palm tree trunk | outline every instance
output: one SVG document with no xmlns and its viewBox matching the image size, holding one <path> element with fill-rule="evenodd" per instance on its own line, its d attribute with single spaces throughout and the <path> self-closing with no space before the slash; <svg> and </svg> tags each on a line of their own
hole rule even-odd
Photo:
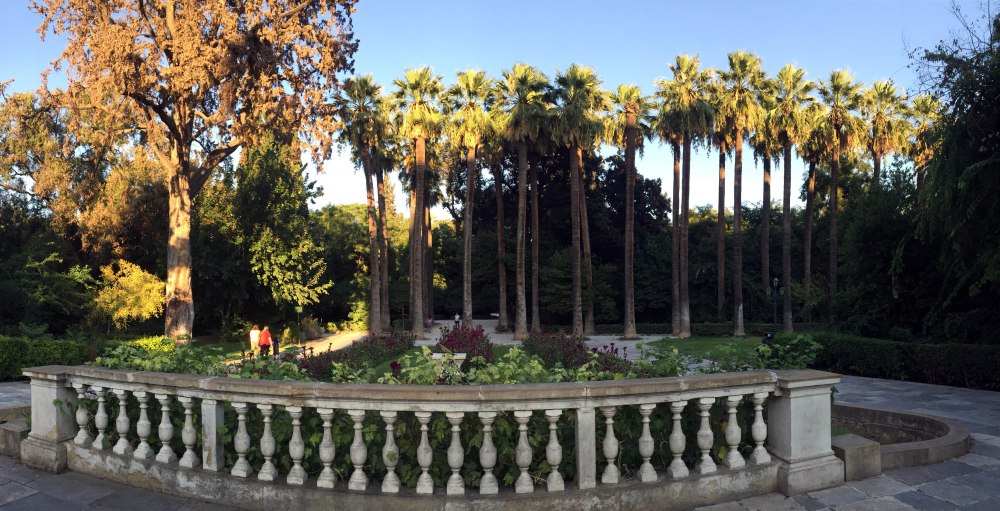
<svg viewBox="0 0 1000 511">
<path fill-rule="evenodd" d="M 526 274 L 525 263 L 526 233 L 527 173 L 527 144 L 523 142 L 518 142 L 518 210 L 516 236 L 516 268 L 515 321 L 514 340 L 523 340 L 528 338 L 526 311 Z"/>
<path fill-rule="evenodd" d="M 503 181 L 499 156 L 494 156 L 492 164 L 497 211 L 497 253 L 498 275 L 498 323 L 497 330 L 503 332 L 509 330 L 508 321 L 506 283 L 505 244 Z"/>
<path fill-rule="evenodd" d="M 433 286 L 434 264 L 433 237 L 430 214 L 430 201 L 429 197 L 430 187 L 425 185 L 424 220 L 423 225 L 424 233 L 425 249 L 423 257 L 424 267 L 424 278 L 423 282 L 425 295 L 424 300 L 424 307 L 425 315 L 429 318 L 433 318 L 434 312 L 434 301 Z"/>
<path fill-rule="evenodd" d="M 379 167 L 376 171 L 377 188 L 379 207 L 379 213 L 378 217 L 379 223 L 378 239 L 380 254 L 380 279 L 381 289 L 380 293 L 381 305 L 381 322 L 382 328 L 390 328 L 391 324 L 391 314 L 389 302 L 389 289 L 388 266 L 389 253 L 388 240 L 386 208 L 386 202 L 387 200 L 384 179 L 384 168 Z"/>
<path fill-rule="evenodd" d="M 579 195 L 579 160 L 576 155 L 582 155 L 582 148 L 574 146 L 570 155 L 570 204 L 571 230 L 571 262 L 573 306 L 572 315 L 573 326 L 572 333 L 574 337 L 583 337 L 583 322 L 580 265 L 580 251 L 581 239 L 580 234 Z"/>
<path fill-rule="evenodd" d="M 476 155 L 476 147 L 470 147 L 467 151 L 467 182 L 465 202 L 465 209 L 463 231 L 463 300 L 462 321 L 464 325 L 471 326 L 472 316 L 472 226 L 474 202 L 474 193 L 477 186 L 475 161 Z"/>
<path fill-rule="evenodd" d="M 635 319 L 633 263 L 634 239 L 634 190 L 636 178 L 635 167 L 636 113 L 629 111 L 626 118 L 625 137 L 625 163 L 626 167 L 625 188 L 625 245 L 624 250 L 625 292 L 624 338 L 637 338 Z"/>
<path fill-rule="evenodd" d="M 535 166 L 529 165 L 529 176 L 531 195 L 531 246 L 532 250 L 531 255 L 531 332 L 541 332 L 539 305 L 539 231 L 538 179 Z"/>
<path fill-rule="evenodd" d="M 717 241 L 717 321 L 724 322 L 725 277 L 725 239 L 726 231 L 725 208 L 725 187 L 726 175 L 725 177 L 726 148 L 723 142 L 719 149 L 719 169 L 718 202 Z"/>
<path fill-rule="evenodd" d="M 791 166 L 791 143 L 787 141 L 784 145 L 784 156 L 783 196 L 782 255 L 783 323 L 783 333 L 789 333 L 793 332 L 793 322 L 791 298 L 791 206 L 790 208 L 792 175 Z"/>
<path fill-rule="evenodd" d="M 804 272 L 803 279 L 805 296 L 811 301 L 811 293 L 812 275 L 811 271 L 812 249 L 812 236 L 813 206 L 815 191 L 816 163 L 813 159 L 808 162 L 808 175 L 805 216 L 804 245 Z M 807 323 L 812 321 L 811 309 L 807 308 L 804 315 L 804 319 Z"/>
<path fill-rule="evenodd" d="M 370 282 L 369 331 L 374 334 L 381 333 L 381 322 L 382 318 L 381 307 L 382 301 L 380 297 L 381 289 L 381 265 L 379 256 L 378 229 L 376 225 L 376 211 L 371 158 L 367 150 L 362 150 L 362 164 L 366 185 L 367 217 L 369 240 L 369 266 Z"/>
<path fill-rule="evenodd" d="M 583 169 L 582 150 L 577 155 L 580 168 L 578 190 L 580 195 L 579 210 L 581 220 L 582 262 L 584 282 L 586 289 L 584 296 L 584 336 L 595 335 L 593 303 L 594 299 L 593 286 L 592 255 L 589 234 L 589 226 L 585 186 L 586 181 L 583 176 Z"/>
<path fill-rule="evenodd" d="M 191 195 L 189 173 L 182 163 L 174 161 L 168 178 L 169 200 L 169 240 L 167 254 L 166 305 L 165 314 L 165 335 L 180 345 L 193 336 L 194 309 L 191 282 L 191 224 L 190 219 Z"/>
<path fill-rule="evenodd" d="M 837 294 L 838 284 L 837 278 L 838 268 L 838 260 L 837 214 L 838 204 L 840 149 L 834 151 L 831 163 L 831 176 L 828 217 L 829 239 L 829 283 L 828 294 L 829 302 L 828 307 L 829 323 L 835 323 L 834 302 Z"/>
<path fill-rule="evenodd" d="M 416 338 L 422 339 L 424 335 L 424 324 L 423 279 L 424 267 L 423 262 L 424 244 L 422 222 L 416 215 L 423 216 L 425 191 L 425 141 L 423 137 L 416 138 L 414 175 L 415 179 L 413 209 L 415 213 L 411 216 L 413 239 L 412 248 L 410 253 L 412 262 L 410 287 L 413 295 L 413 306 L 411 312 L 411 331 Z"/>
<path fill-rule="evenodd" d="M 672 265 L 671 269 L 672 283 L 672 331 L 675 336 L 680 334 L 680 232 L 680 209 L 679 205 L 681 168 L 681 150 L 679 142 L 672 142 L 673 158 L 672 213 Z"/>
<path fill-rule="evenodd" d="M 680 329 L 679 336 L 683 338 L 690 337 L 691 333 L 690 298 L 689 285 L 689 224 L 690 208 L 689 204 L 690 186 L 690 176 L 691 136 L 684 136 L 683 146 L 682 179 L 680 258 Z"/>
<path fill-rule="evenodd" d="M 422 319 L 414 316 L 416 309 L 416 288 L 414 284 L 414 278 L 417 259 L 415 252 L 415 244 L 417 239 L 416 222 L 416 178 L 414 174 L 410 192 L 410 199 L 409 203 L 410 209 L 409 223 L 408 227 L 409 231 L 408 247 L 409 255 L 409 271 L 408 275 L 410 281 L 408 302 L 409 306 L 409 318 L 411 322 L 411 329 L 414 321 L 421 322 Z"/>
<path fill-rule="evenodd" d="M 743 169 L 742 160 L 742 133 L 739 133 L 735 140 L 734 163 L 734 249 L 733 287 L 734 307 L 733 327 L 735 336 L 745 336 L 745 331 L 743 317 L 743 295 L 742 291 L 743 269 L 743 254 L 742 213 L 741 209 L 742 205 L 742 173 Z"/>
<path fill-rule="evenodd" d="M 873 182 L 876 186 L 880 186 L 880 179 L 882 158 L 882 154 L 873 151 Z"/>
<path fill-rule="evenodd" d="M 772 167 L 770 155 L 765 155 L 763 162 L 763 187 L 762 208 L 761 231 L 761 262 L 763 289 L 769 289 L 771 285 L 770 262 L 770 229 L 771 207 L 771 173 Z"/>
</svg>

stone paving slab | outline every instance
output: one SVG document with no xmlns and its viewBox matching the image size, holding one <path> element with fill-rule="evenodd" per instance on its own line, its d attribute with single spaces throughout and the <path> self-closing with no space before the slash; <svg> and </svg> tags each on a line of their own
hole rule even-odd
<svg viewBox="0 0 1000 511">
<path fill-rule="evenodd" d="M 956 509 L 956 506 L 921 492 L 916 490 L 899 494 L 892 496 L 897 500 L 914 508 L 921 511 L 950 511 Z"/>
<path fill-rule="evenodd" d="M 911 490 L 910 486 L 883 474 L 860 481 L 849 481 L 845 485 L 852 487 L 865 494 L 871 497 L 877 498 L 893 495 Z"/>
</svg>

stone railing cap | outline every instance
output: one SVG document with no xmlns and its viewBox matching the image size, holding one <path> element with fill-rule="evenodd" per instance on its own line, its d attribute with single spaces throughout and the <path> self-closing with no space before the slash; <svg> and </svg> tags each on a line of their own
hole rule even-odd
<svg viewBox="0 0 1000 511">
<path fill-rule="evenodd" d="M 777 380 L 779 387 L 786 388 L 795 388 L 831 385 L 841 382 L 841 374 L 809 369 L 802 369 L 800 370 L 786 370 L 776 371 Z"/>
</svg>

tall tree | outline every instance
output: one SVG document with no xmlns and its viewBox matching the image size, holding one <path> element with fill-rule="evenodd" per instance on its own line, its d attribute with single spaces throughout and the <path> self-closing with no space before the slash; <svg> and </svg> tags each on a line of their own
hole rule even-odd
<svg viewBox="0 0 1000 511">
<path fill-rule="evenodd" d="M 357 45 L 352 32 L 353 0 L 322 0 L 302 3 L 296 0 L 256 0 L 191 4 L 172 0 L 161 3 L 127 0 L 111 3 L 88 0 L 32 0 L 31 8 L 45 17 L 39 32 L 66 36 L 67 45 L 55 66 L 65 69 L 68 89 L 58 97 L 68 104 L 94 108 L 112 116 L 127 116 L 137 120 L 147 143 L 166 172 L 169 195 L 169 237 L 167 251 L 165 334 L 180 341 L 193 334 L 194 302 L 191 285 L 191 203 L 218 164 L 244 144 L 271 130 L 305 134 L 317 162 L 328 156 L 336 119 L 328 105 L 337 94 L 340 73 L 351 70 Z M 112 103 L 89 101 L 110 97 L 124 101 Z"/>
<path fill-rule="evenodd" d="M 624 150 L 626 171 L 625 184 L 624 287 L 625 292 L 624 317 L 624 338 L 636 338 L 635 309 L 634 297 L 635 293 L 633 274 L 635 187 L 636 177 L 635 160 L 636 151 L 643 152 L 644 142 L 652 136 L 651 115 L 652 105 L 648 97 L 644 96 L 639 88 L 633 85 L 619 85 L 618 89 L 611 95 L 612 113 L 608 118 L 608 125 L 605 129 L 605 138 Z"/>
<path fill-rule="evenodd" d="M 536 141 L 547 114 L 546 94 L 547 80 L 544 74 L 531 66 L 524 64 L 517 64 L 509 71 L 504 71 L 501 87 L 501 99 L 505 115 L 502 122 L 502 129 L 507 140 L 516 145 L 518 153 L 518 203 L 516 247 L 515 329 L 513 338 L 521 340 L 528 338 L 526 302 L 526 276 L 525 271 L 526 225 L 528 148 L 530 144 Z"/>
<path fill-rule="evenodd" d="M 657 80 L 657 94 L 666 105 L 668 122 L 678 134 L 679 144 L 683 147 L 681 180 L 682 184 L 679 226 L 680 236 L 679 265 L 679 279 L 680 325 L 678 336 L 689 337 L 691 333 L 688 254 L 688 227 L 690 212 L 689 202 L 690 186 L 690 158 L 691 146 L 694 139 L 705 135 L 710 130 L 714 114 L 714 110 L 708 100 L 708 85 L 711 75 L 710 70 L 700 70 L 699 58 L 680 54 L 670 66 L 673 76 L 671 80 Z"/>
<path fill-rule="evenodd" d="M 826 117 L 835 145 L 832 152 L 831 163 L 831 177 L 828 212 L 829 236 L 829 310 L 831 323 L 834 319 L 834 303 L 838 290 L 838 244 L 837 221 L 838 208 L 840 157 L 855 143 L 862 127 L 856 113 L 862 102 L 862 84 L 854 81 L 854 77 L 848 71 L 835 69 L 830 75 L 828 80 L 820 82 L 819 94 L 822 101 L 827 106 Z"/>
<path fill-rule="evenodd" d="M 926 171 L 936 151 L 936 142 L 933 136 L 933 129 L 942 112 L 942 105 L 935 97 L 928 94 L 921 94 L 914 97 L 911 112 L 913 126 L 912 133 L 913 137 L 909 147 L 910 156 L 913 160 L 917 176 L 917 185 L 918 191 L 922 186 Z"/>
<path fill-rule="evenodd" d="M 770 265 L 770 241 L 772 190 L 772 165 L 782 150 L 774 124 L 775 91 L 776 86 L 773 80 L 765 78 L 758 84 L 757 99 L 763 113 L 761 121 L 757 128 L 751 136 L 750 143 L 754 150 L 755 158 L 762 160 L 763 174 L 761 221 L 761 238 L 760 242 L 761 272 L 763 290 L 772 288 Z"/>
<path fill-rule="evenodd" d="M 742 190 L 742 156 L 743 140 L 747 133 L 757 128 L 763 120 L 764 110 L 757 100 L 756 95 L 764 76 L 761 66 L 761 61 L 757 56 L 741 51 L 728 54 L 729 69 L 718 73 L 726 86 L 718 114 L 724 117 L 733 129 L 734 159 L 734 258 L 733 281 L 734 311 L 733 325 L 734 335 L 741 336 L 745 335 L 743 309 L 742 280 L 743 275 L 741 194 Z"/>
<path fill-rule="evenodd" d="M 792 146 L 800 143 L 808 136 L 809 124 L 806 115 L 806 110 L 815 100 L 810 94 L 815 88 L 815 84 L 805 79 L 805 71 L 790 64 L 783 66 L 776 78 L 775 107 L 771 118 L 782 150 L 784 171 L 783 176 L 782 259 L 782 287 L 784 289 L 782 315 L 783 332 L 790 333 L 793 329 L 791 285 L 791 189 L 792 173 L 791 168 Z"/>
<path fill-rule="evenodd" d="M 426 140 L 438 133 L 443 117 L 438 108 L 437 100 L 443 89 L 440 76 L 435 76 L 429 67 L 406 70 L 403 77 L 394 80 L 395 90 L 392 97 L 396 104 L 401 118 L 399 124 L 402 135 L 412 143 L 412 158 L 413 198 L 411 208 L 411 265 L 410 286 L 413 297 L 410 314 L 411 332 L 419 338 L 424 334 L 424 250 L 425 240 L 424 225 L 426 166 Z"/>
<path fill-rule="evenodd" d="M 814 213 L 815 185 L 817 168 L 819 164 L 830 152 L 830 144 L 829 127 L 826 121 L 826 106 L 817 103 L 813 103 L 805 108 L 803 119 L 808 134 L 803 142 L 798 143 L 798 151 L 800 155 L 807 163 L 807 176 L 804 184 L 805 198 L 805 223 L 803 237 L 803 281 L 804 295 L 808 301 L 812 299 L 812 228 Z M 806 307 L 804 316 L 805 322 L 810 322 L 812 318 L 812 307 Z"/>
<path fill-rule="evenodd" d="M 731 145 L 732 128 L 728 125 L 723 117 L 717 116 L 714 120 L 714 130 L 712 134 L 712 143 L 719 150 L 718 161 L 718 199 L 716 237 L 717 262 L 716 317 L 719 322 L 724 322 L 725 284 L 726 240 L 725 198 L 726 192 L 726 155 Z M 710 101 L 717 111 L 723 100 L 725 84 L 716 75 L 710 85 Z"/>
<path fill-rule="evenodd" d="M 449 139 L 456 145 L 464 149 L 466 153 L 466 184 L 465 207 L 463 223 L 463 295 L 462 323 L 471 326 L 472 316 L 472 232 L 474 197 L 475 191 L 478 187 L 478 168 L 476 164 L 477 154 L 486 137 L 493 131 L 493 120 L 489 114 L 492 101 L 492 80 L 487 77 L 485 71 L 468 70 L 457 73 L 457 83 L 448 90 L 445 102 L 448 109 L 452 114 L 449 125 Z"/>
<path fill-rule="evenodd" d="M 866 125 L 865 143 L 873 161 L 873 184 L 880 186 L 882 158 L 902 148 L 909 137 L 908 106 L 905 99 L 891 81 L 875 81 L 872 87 L 864 92 L 860 106 L 860 112 Z"/>
<path fill-rule="evenodd" d="M 583 230 L 587 229 L 582 172 L 582 155 L 584 148 L 591 148 L 600 137 L 603 126 L 600 115 L 608 109 L 608 98 L 606 92 L 600 89 L 601 80 L 591 68 L 573 64 L 563 73 L 557 73 L 554 95 L 556 100 L 556 116 L 553 124 L 554 134 L 558 141 L 570 149 L 570 163 L 572 250 L 571 258 L 573 281 L 573 335 L 590 335 L 593 331 L 593 292 L 592 271 L 586 239 L 582 236 Z M 581 247 L 587 287 L 587 322 L 583 318 L 583 297 L 580 283 Z"/>
<path fill-rule="evenodd" d="M 342 122 L 339 137 L 340 142 L 351 145 L 353 161 L 362 167 L 365 179 L 369 240 L 369 271 L 370 279 L 369 330 L 373 333 L 380 333 L 382 328 L 382 268 L 379 239 L 381 232 L 379 225 L 373 181 L 381 169 L 376 168 L 375 155 L 377 149 L 375 145 L 379 135 L 385 128 L 380 125 L 382 118 L 380 114 L 382 99 L 382 86 L 376 83 L 372 75 L 368 74 L 358 77 L 353 77 L 346 80 L 342 91 L 335 104 Z"/>
</svg>

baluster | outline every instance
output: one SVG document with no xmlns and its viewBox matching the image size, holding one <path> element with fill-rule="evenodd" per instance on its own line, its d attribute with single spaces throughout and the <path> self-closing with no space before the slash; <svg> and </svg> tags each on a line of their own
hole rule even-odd
<svg viewBox="0 0 1000 511">
<path fill-rule="evenodd" d="M 515 451 L 515 461 L 521 472 L 515 482 L 515 493 L 530 493 L 534 491 L 533 483 L 528 473 L 532 457 L 532 450 L 528 441 L 527 430 L 527 424 L 531 417 L 532 413 L 529 409 L 528 411 L 514 411 L 514 417 L 518 424 L 519 438 Z"/>
<path fill-rule="evenodd" d="M 382 483 L 382 493 L 398 493 L 400 489 L 400 480 L 395 472 L 395 468 L 398 464 L 399 450 L 395 442 L 394 429 L 394 424 L 397 419 L 397 411 L 381 411 L 380 414 L 386 424 L 386 440 L 382 452 L 383 461 L 386 467 L 387 471 Z"/>
<path fill-rule="evenodd" d="M 718 469 L 711 455 L 710 451 L 713 446 L 714 436 L 710 426 L 709 415 L 709 411 L 715 400 L 714 398 L 700 398 L 697 403 L 701 419 L 700 426 L 697 435 L 697 444 L 701 452 L 701 456 L 700 460 L 697 464 L 696 469 L 700 474 L 706 474 L 715 472 Z"/>
<path fill-rule="evenodd" d="M 192 415 L 193 411 L 194 399 L 190 397 L 182 396 L 178 396 L 177 400 L 181 403 L 184 409 L 185 419 L 181 434 L 182 441 L 186 449 L 180 460 L 179 465 L 185 468 L 195 468 L 200 466 L 200 460 L 195 452 L 194 448 L 197 438 L 197 433 L 193 425 L 193 420 Z"/>
<path fill-rule="evenodd" d="M 105 432 L 109 424 L 109 417 L 106 410 L 105 401 L 107 390 L 102 387 L 94 386 L 90 388 L 97 394 L 98 402 L 97 411 L 95 415 L 95 423 L 98 433 L 91 445 L 95 449 L 104 449 L 107 440 Z"/>
<path fill-rule="evenodd" d="M 236 435 L 234 437 L 234 448 L 237 454 L 238 458 L 231 471 L 231 474 L 238 477 L 247 477 L 253 474 L 253 469 L 247 460 L 246 455 L 250 446 L 250 437 L 247 432 L 246 423 L 246 415 L 249 407 L 247 403 L 239 402 L 233 402 L 232 405 L 238 416 L 238 427 Z"/>
<path fill-rule="evenodd" d="M 418 479 L 416 489 L 416 493 L 421 494 L 433 494 L 433 480 L 428 471 L 432 461 L 432 450 L 429 444 L 428 437 L 428 423 L 431 417 L 431 412 L 414 412 L 414 414 L 420 424 L 421 435 L 421 439 L 417 449 L 417 460 L 422 472 Z"/>
<path fill-rule="evenodd" d="M 550 409 L 545 411 L 545 417 L 549 424 L 549 439 L 546 449 L 546 461 L 551 466 L 551 471 L 547 479 L 547 492 L 564 491 L 564 480 L 559 470 L 559 466 L 562 460 L 562 448 L 558 440 L 557 429 L 557 422 L 562 412 L 562 409 Z"/>
<path fill-rule="evenodd" d="M 724 463 L 729 469 L 736 469 L 744 467 L 746 464 L 738 449 L 740 441 L 742 437 L 742 433 L 738 423 L 736 408 L 743 397 L 739 395 L 731 395 L 726 397 L 726 405 L 728 417 L 727 425 L 724 432 L 726 443 L 728 447 Z"/>
<path fill-rule="evenodd" d="M 150 395 L 144 391 L 137 391 L 132 394 L 136 397 L 140 407 L 140 415 L 137 424 L 136 430 L 140 440 L 139 446 L 135 450 L 133 454 L 134 459 L 148 460 L 154 457 L 154 453 L 148 442 L 148 438 L 151 433 L 151 423 L 148 417 L 148 403 Z"/>
<path fill-rule="evenodd" d="M 669 445 L 673 458 L 668 470 L 672 479 L 681 479 L 687 477 L 689 473 L 688 469 L 682 459 L 682 455 L 685 449 L 686 443 L 686 438 L 682 430 L 681 421 L 681 414 L 688 401 L 671 401 L 669 405 L 672 415 L 672 428 L 669 438 Z"/>
<path fill-rule="evenodd" d="M 275 453 L 276 445 L 271 429 L 271 419 L 273 411 L 273 405 L 267 404 L 256 404 L 257 408 L 262 412 L 264 426 L 260 443 L 261 453 L 265 460 L 258 474 L 258 480 L 265 481 L 274 481 L 277 475 L 277 470 L 272 462 L 272 458 Z"/>
<path fill-rule="evenodd" d="M 323 436 L 319 448 L 319 455 L 324 467 L 317 480 L 317 487 L 322 488 L 334 488 L 336 481 L 336 475 L 331 467 L 332 462 L 335 458 L 335 445 L 332 439 L 331 424 L 334 412 L 333 409 L 323 408 L 318 408 L 317 410 L 323 422 Z"/>
<path fill-rule="evenodd" d="M 354 423 L 354 436 L 353 441 L 350 447 L 350 458 L 354 468 L 347 487 L 351 490 L 363 491 L 367 488 L 368 478 L 363 469 L 364 464 L 367 459 L 367 448 L 364 442 L 362 433 L 363 423 L 365 416 L 365 410 L 348 410 L 348 413 Z"/>
<path fill-rule="evenodd" d="M 641 482 L 656 482 L 657 475 L 650 462 L 651 457 L 654 452 L 654 442 L 649 429 L 650 416 L 657 404 L 643 404 L 639 406 L 639 411 L 642 418 L 642 433 L 639 439 L 639 452 L 643 462 L 639 470 L 639 478 Z"/>
<path fill-rule="evenodd" d="M 128 393 L 125 389 L 112 389 L 118 401 L 118 411 L 115 423 L 117 432 L 119 436 L 118 440 L 112 450 L 116 454 L 124 456 L 131 456 L 133 453 L 133 449 L 129 443 L 127 436 L 130 429 L 130 423 L 126 409 Z"/>
<path fill-rule="evenodd" d="M 603 454 L 608 462 L 602 475 L 602 483 L 607 484 L 618 484 L 620 477 L 620 472 L 615 463 L 615 459 L 618 455 L 619 443 L 615 436 L 614 429 L 614 422 L 613 417 L 616 411 L 616 407 L 601 407 L 600 409 L 605 418 L 606 428 L 605 437 L 602 443 Z"/>
<path fill-rule="evenodd" d="M 86 399 L 85 396 L 85 385 L 81 383 L 73 383 L 73 386 L 77 393 L 77 400 L 76 421 L 80 429 L 74 439 L 74 444 L 83 446 L 93 442 L 88 430 L 88 425 L 90 416 L 84 404 Z"/>
<path fill-rule="evenodd" d="M 478 415 L 483 426 L 483 441 L 479 451 L 480 463 L 484 469 L 484 473 L 480 481 L 480 494 L 498 494 L 498 482 L 496 477 L 493 472 L 497 459 L 497 451 L 492 439 L 492 425 L 497 415 L 497 412 L 490 411 L 488 412 L 479 412 Z"/>
<path fill-rule="evenodd" d="M 756 465 L 767 463 L 771 461 L 769 454 L 763 446 L 767 436 L 767 426 L 764 421 L 762 414 L 762 404 L 768 398 L 768 393 L 763 392 L 761 393 L 754 393 L 752 397 L 752 402 L 754 406 L 755 418 L 751 428 L 752 437 L 756 445 L 749 459 L 750 463 Z"/>
<path fill-rule="evenodd" d="M 161 417 L 157 432 L 162 445 L 156 456 L 156 461 L 163 463 L 172 463 L 177 461 L 177 457 L 170 445 L 173 435 L 173 425 L 170 419 L 170 395 L 155 394 L 155 397 L 160 404 L 161 412 Z"/>
<path fill-rule="evenodd" d="M 288 484 L 301 485 L 305 482 L 307 475 L 301 464 L 304 454 L 304 443 L 301 434 L 301 425 L 300 420 L 303 413 L 303 408 L 299 406 L 286 406 L 285 409 L 290 415 L 292 419 L 292 436 L 288 444 L 289 454 L 292 460 L 293 464 L 287 476 L 286 480 Z"/>
<path fill-rule="evenodd" d="M 464 416 L 464 412 L 446 412 L 447 419 L 451 425 L 452 438 L 447 453 L 447 460 L 452 473 L 447 482 L 446 491 L 447 495 L 463 495 L 465 491 L 463 479 L 459 472 L 464 462 L 464 449 L 462 448 L 460 434 L 460 426 Z"/>
</svg>

